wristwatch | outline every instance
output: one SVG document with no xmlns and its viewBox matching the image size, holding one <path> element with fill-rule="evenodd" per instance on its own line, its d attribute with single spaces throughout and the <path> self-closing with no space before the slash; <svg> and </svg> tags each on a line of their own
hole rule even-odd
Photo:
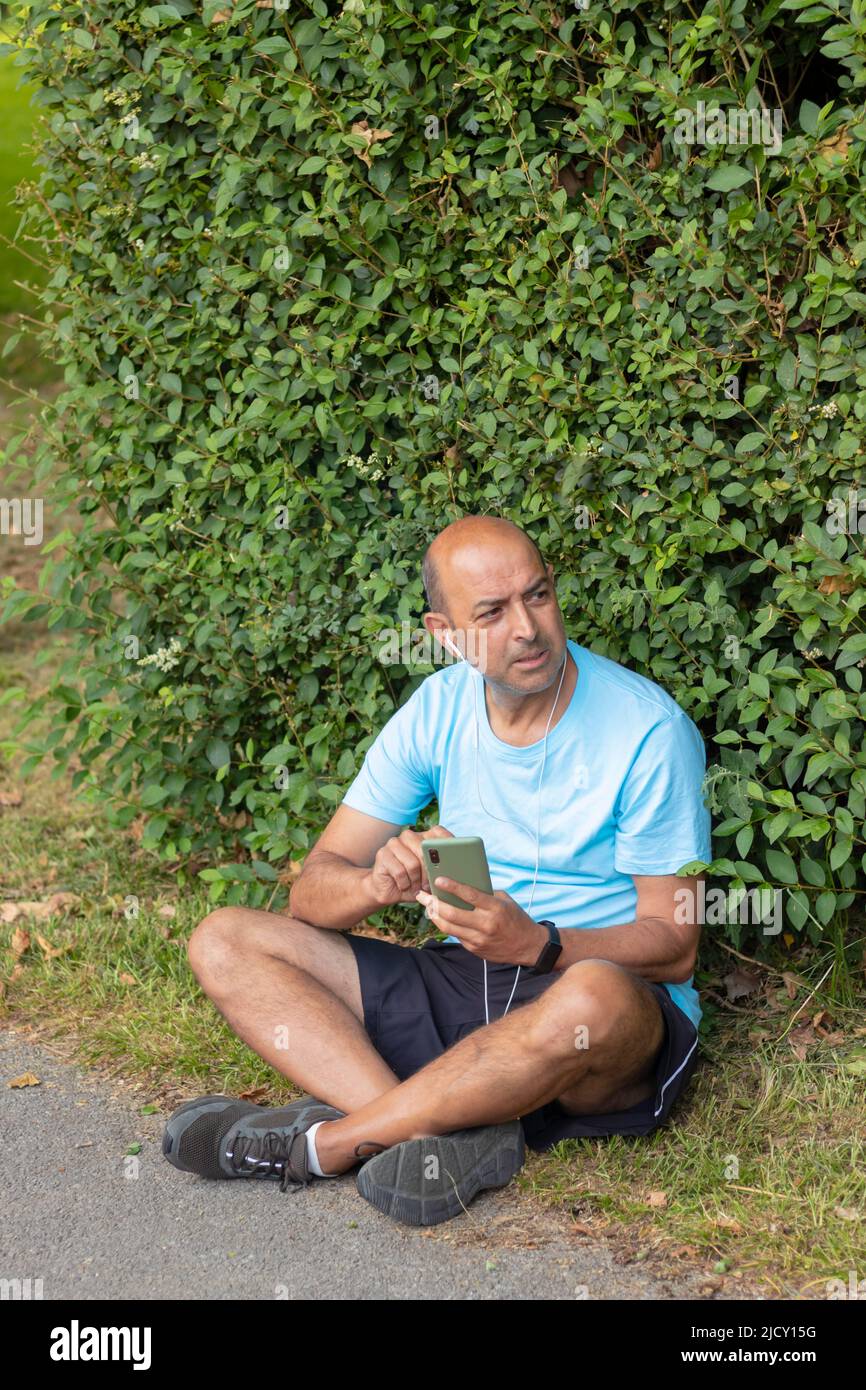
<svg viewBox="0 0 866 1390">
<path fill-rule="evenodd" d="M 552 971 L 562 951 L 560 934 L 554 922 L 547 919 L 541 919 L 538 924 L 548 929 L 550 939 L 544 946 L 537 960 L 532 968 L 536 974 L 543 974 Z"/>
</svg>

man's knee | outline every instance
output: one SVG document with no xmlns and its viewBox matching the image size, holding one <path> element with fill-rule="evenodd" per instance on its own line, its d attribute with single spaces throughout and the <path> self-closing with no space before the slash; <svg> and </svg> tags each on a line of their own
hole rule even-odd
<svg viewBox="0 0 866 1390">
<path fill-rule="evenodd" d="M 295 918 L 238 907 L 226 906 L 215 909 L 202 919 L 191 934 L 187 948 L 187 955 L 194 974 L 203 984 L 205 977 L 210 984 L 227 982 L 236 974 L 240 958 L 266 949 L 265 932 L 270 932 L 275 924 L 279 925 L 281 938 L 294 928 L 301 929 L 306 925 Z"/>
<path fill-rule="evenodd" d="M 589 958 L 567 967 L 555 982 L 536 1002 L 540 1005 L 530 1032 L 530 1041 L 546 1053 L 573 1055 L 574 1051 L 595 1051 L 597 1057 L 620 1049 L 632 1035 L 650 1033 L 650 1039 L 663 1028 L 660 1012 L 649 991 L 644 991 L 628 970 L 616 963 L 600 958 Z"/>
<path fill-rule="evenodd" d="M 206 976 L 218 976 L 224 974 L 236 958 L 242 929 L 239 909 L 231 907 L 221 907 L 207 914 L 198 924 L 190 936 L 187 946 L 187 956 L 194 973 L 199 980 Z"/>
</svg>

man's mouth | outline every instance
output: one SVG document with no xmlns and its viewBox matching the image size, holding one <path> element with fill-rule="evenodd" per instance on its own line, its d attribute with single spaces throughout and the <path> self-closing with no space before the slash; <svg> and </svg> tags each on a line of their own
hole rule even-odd
<svg viewBox="0 0 866 1390">
<path fill-rule="evenodd" d="M 548 653 L 546 649 L 534 654 L 517 660 L 514 664 L 523 666 L 528 669 L 531 669 L 542 664 Z"/>
</svg>

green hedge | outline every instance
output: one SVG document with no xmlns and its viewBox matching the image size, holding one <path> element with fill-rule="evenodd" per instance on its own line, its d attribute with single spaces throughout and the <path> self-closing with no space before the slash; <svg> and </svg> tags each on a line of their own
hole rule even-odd
<svg viewBox="0 0 866 1390">
<path fill-rule="evenodd" d="M 60 466 L 82 525 L 49 564 L 42 596 L 10 592 L 3 612 L 72 631 L 76 654 L 47 700 L 60 712 L 47 751 L 110 802 L 121 824 L 146 809 L 145 845 L 166 857 L 208 857 L 213 899 L 282 902 L 276 866 L 302 855 L 333 810 L 380 725 L 431 668 L 380 663 L 381 629 L 421 621 L 420 555 L 433 534 L 462 513 L 493 510 L 523 523 L 555 566 L 569 635 L 663 684 L 697 723 L 707 740 L 718 883 L 784 886 L 788 928 L 819 941 L 866 892 L 864 485 L 866 210 L 862 188 L 866 30 L 862 7 L 769 3 L 603 5 L 473 0 L 435 6 L 372 0 L 261 5 L 92 3 L 80 8 L 32 0 L 26 65 L 45 102 L 43 201 L 31 210 L 55 269 L 45 297 L 64 306 L 45 326 L 45 348 L 64 369 L 66 389 L 47 418 L 40 471 Z M 782 143 L 682 143 L 683 115 L 703 104 L 779 120 Z"/>
</svg>

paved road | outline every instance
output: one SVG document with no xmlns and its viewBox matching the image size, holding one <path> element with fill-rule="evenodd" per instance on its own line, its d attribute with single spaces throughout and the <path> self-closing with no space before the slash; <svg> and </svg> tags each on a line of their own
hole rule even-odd
<svg viewBox="0 0 866 1390">
<path fill-rule="evenodd" d="M 118 1092 L 105 1078 L 62 1060 L 17 1032 L 0 1032 L 0 1278 L 41 1279 L 44 1299 L 375 1300 L 646 1299 L 696 1298 L 707 1277 L 699 1272 L 665 1279 L 638 1265 L 618 1265 L 607 1245 L 541 1235 L 539 1248 L 509 1248 L 507 1233 L 516 1218 L 526 1232 L 525 1198 L 511 1188 L 479 1195 L 464 1215 L 425 1233 L 393 1222 L 368 1205 L 356 1191 L 352 1174 L 284 1195 L 275 1180 L 213 1182 L 178 1172 L 160 1154 L 164 1115 L 141 1116 L 139 1100 Z M 28 1070 L 40 1078 L 42 1085 L 10 1090 L 8 1081 Z M 715 1293 L 716 1298 L 743 1296 L 734 1284 Z M 137 1164 L 125 1155 L 138 1142 Z"/>
</svg>

